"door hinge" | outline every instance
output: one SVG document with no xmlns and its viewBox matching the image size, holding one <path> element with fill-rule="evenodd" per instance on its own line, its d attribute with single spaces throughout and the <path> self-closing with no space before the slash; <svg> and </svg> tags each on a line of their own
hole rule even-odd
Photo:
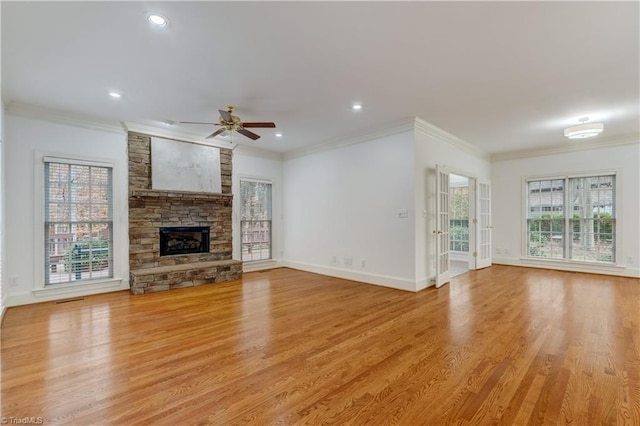
<svg viewBox="0 0 640 426">
<path fill-rule="evenodd" d="M 472 255 L 473 257 L 477 257 L 477 252 L 473 252 Z"/>
<path fill-rule="evenodd" d="M 473 224 L 477 224 L 477 218 L 474 218 L 472 221 Z"/>
</svg>

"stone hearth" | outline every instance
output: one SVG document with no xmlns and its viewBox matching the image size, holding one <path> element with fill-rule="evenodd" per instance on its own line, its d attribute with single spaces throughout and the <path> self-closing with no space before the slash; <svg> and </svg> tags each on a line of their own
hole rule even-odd
<svg viewBox="0 0 640 426">
<path fill-rule="evenodd" d="M 151 190 L 151 136 L 130 132 L 128 137 L 129 171 L 129 235 L 130 241 L 129 260 L 131 292 L 137 294 L 194 286 L 198 285 L 240 279 L 242 272 L 242 262 L 232 260 L 232 198 L 231 187 L 232 165 L 231 161 L 232 150 L 220 148 L 220 155 L 222 186 L 222 194 L 217 194 Z M 160 243 L 159 234 L 162 227 L 209 227 L 209 252 L 202 253 L 160 256 Z"/>
</svg>

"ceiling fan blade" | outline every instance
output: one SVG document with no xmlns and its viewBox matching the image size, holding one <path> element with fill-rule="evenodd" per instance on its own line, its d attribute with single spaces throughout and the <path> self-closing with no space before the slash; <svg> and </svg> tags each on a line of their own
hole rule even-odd
<svg viewBox="0 0 640 426">
<path fill-rule="evenodd" d="M 220 123 L 202 122 L 183 121 L 182 121 L 179 123 L 184 124 L 198 124 L 215 125 L 221 125 Z"/>
<path fill-rule="evenodd" d="M 275 123 L 271 122 L 252 122 L 248 123 L 243 121 L 242 126 L 246 128 L 274 128 L 276 127 Z"/>
<path fill-rule="evenodd" d="M 260 138 L 260 136 L 254 133 L 242 128 L 238 128 L 240 129 L 237 129 L 237 132 L 247 137 L 253 139 L 251 140 L 256 140 Z"/>
<path fill-rule="evenodd" d="M 232 121 L 232 116 L 230 112 L 228 111 L 223 110 L 219 110 L 220 115 L 223 120 L 226 121 Z"/>
<path fill-rule="evenodd" d="M 224 127 L 217 130 L 210 135 L 205 138 L 207 139 L 212 138 L 226 131 L 226 127 L 225 129 Z"/>
</svg>

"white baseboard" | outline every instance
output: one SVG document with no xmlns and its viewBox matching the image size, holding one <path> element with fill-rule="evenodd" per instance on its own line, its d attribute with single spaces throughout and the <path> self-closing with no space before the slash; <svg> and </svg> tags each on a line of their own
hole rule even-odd
<svg viewBox="0 0 640 426">
<path fill-rule="evenodd" d="M 590 273 L 597 274 L 618 276 L 634 278 L 640 278 L 640 269 L 634 268 L 589 264 L 580 264 L 574 263 L 537 260 L 524 260 L 519 258 L 507 257 L 494 257 L 491 262 L 495 264 L 524 267 L 559 270 L 565 271 Z"/>
<path fill-rule="evenodd" d="M 416 292 L 418 288 L 415 281 L 410 279 L 380 275 L 346 269 L 330 267 L 288 260 L 281 260 L 280 266 L 339 278 L 387 287 L 412 292 Z"/>
<path fill-rule="evenodd" d="M 420 291 L 425 289 L 429 287 L 435 286 L 435 280 L 433 279 L 425 278 L 416 282 L 416 287 L 417 291 Z"/>
</svg>

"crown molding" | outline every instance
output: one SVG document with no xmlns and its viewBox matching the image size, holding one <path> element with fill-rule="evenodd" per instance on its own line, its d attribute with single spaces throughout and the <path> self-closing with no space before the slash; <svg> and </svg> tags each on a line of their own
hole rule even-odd
<svg viewBox="0 0 640 426">
<path fill-rule="evenodd" d="M 491 157 L 489 153 L 464 140 L 459 138 L 432 124 L 420 118 L 416 117 L 415 120 L 415 131 L 421 133 L 424 135 L 437 139 L 463 151 L 482 158 L 489 161 Z"/>
<path fill-rule="evenodd" d="M 371 132 L 355 136 L 335 139 L 321 144 L 288 151 L 283 154 L 283 159 L 288 160 L 306 156 L 322 152 L 336 149 L 369 141 L 410 131 L 414 128 L 414 119 L 403 120 Z"/>
<path fill-rule="evenodd" d="M 201 135 L 167 128 L 122 121 L 110 121 L 91 116 L 73 113 L 66 111 L 26 104 L 12 102 L 7 104 L 2 103 L 2 108 L 5 114 L 10 115 L 62 124 L 95 130 L 121 134 L 125 134 L 130 131 L 158 137 L 209 146 L 230 149 L 239 154 L 277 160 L 282 160 L 282 153 L 237 144 L 233 144 L 214 139 L 204 141 Z"/>
<path fill-rule="evenodd" d="M 242 145 L 237 143 L 227 142 L 223 140 L 214 138 L 210 139 L 203 139 L 202 135 L 181 131 L 176 131 L 172 129 L 139 124 L 137 123 L 122 123 L 124 128 L 129 131 L 146 134 L 152 136 L 182 141 L 197 144 L 209 146 L 213 146 L 226 149 L 231 149 L 235 154 L 244 155 L 277 160 L 282 160 L 282 153 L 271 151 L 251 146 Z"/>
<path fill-rule="evenodd" d="M 281 152 L 271 151 L 251 146 L 237 144 L 234 149 L 234 154 L 257 157 L 261 158 L 274 160 L 281 161 L 283 160 L 283 155 Z"/>
<path fill-rule="evenodd" d="M 492 162 L 535 157 L 588 150 L 600 149 L 604 149 L 621 146 L 629 145 L 640 144 L 640 138 L 637 136 L 630 137 L 606 141 L 598 140 L 572 142 L 565 145 L 564 144 L 548 146 L 538 148 L 510 151 L 494 154 L 490 157 Z"/>
<path fill-rule="evenodd" d="M 220 141 L 215 139 L 203 140 L 202 136 L 188 132 L 178 131 L 170 129 L 130 122 L 122 122 L 122 127 L 128 132 L 133 132 L 161 138 L 169 139 L 196 144 L 234 150 L 237 145 Z"/>
<path fill-rule="evenodd" d="M 121 134 L 127 132 L 119 122 L 106 120 L 91 116 L 77 114 L 69 112 L 43 107 L 13 102 L 5 105 L 5 114 L 45 121 L 59 124 L 63 124 L 95 130 L 103 131 Z"/>
</svg>

